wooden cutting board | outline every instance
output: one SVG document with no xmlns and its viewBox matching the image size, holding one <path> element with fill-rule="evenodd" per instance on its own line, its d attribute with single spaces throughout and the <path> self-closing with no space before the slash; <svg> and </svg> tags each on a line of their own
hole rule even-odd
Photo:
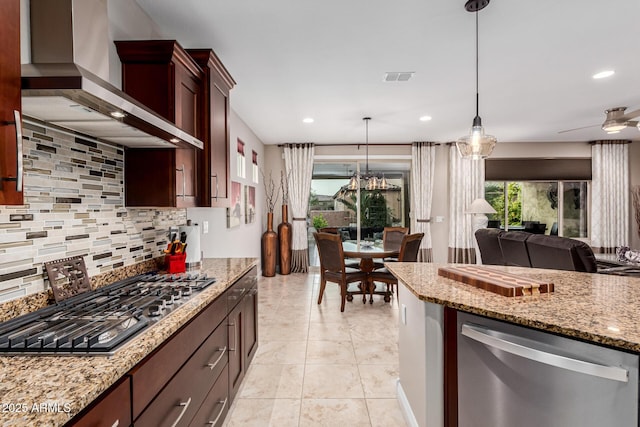
<svg viewBox="0 0 640 427">
<path fill-rule="evenodd" d="M 470 265 L 455 267 L 444 267 L 438 269 L 438 275 L 464 283 L 482 289 L 501 295 L 510 297 L 553 292 L 554 288 L 554 284 L 550 282 L 543 282 L 528 278 L 524 276 L 498 271 L 485 267 Z"/>
</svg>

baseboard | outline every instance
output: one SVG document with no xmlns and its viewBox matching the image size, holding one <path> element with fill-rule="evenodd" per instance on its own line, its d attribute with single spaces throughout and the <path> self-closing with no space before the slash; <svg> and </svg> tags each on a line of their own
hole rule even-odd
<svg viewBox="0 0 640 427">
<path fill-rule="evenodd" d="M 399 377 L 396 381 L 396 385 L 397 397 L 399 403 L 405 420 L 408 426 L 413 427 L 419 427 L 418 423 L 413 413 L 405 393 L 400 382 Z"/>
</svg>

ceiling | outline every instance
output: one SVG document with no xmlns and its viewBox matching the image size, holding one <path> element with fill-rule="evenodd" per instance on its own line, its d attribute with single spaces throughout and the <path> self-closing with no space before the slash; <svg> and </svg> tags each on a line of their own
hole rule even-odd
<svg viewBox="0 0 640 427">
<path fill-rule="evenodd" d="M 468 132 L 475 114 L 475 15 L 464 10 L 464 0 L 324 0 L 239 0 L 136 0 L 168 38 L 176 38 L 185 48 L 212 47 L 238 83 L 231 93 L 231 106 L 265 144 L 292 142 L 341 143 L 364 142 L 365 136 L 364 116 L 370 116 L 369 143 L 405 143 L 415 141 L 453 141 Z M 479 62 L 480 112 L 486 132 L 496 136 L 499 142 L 568 141 L 620 138 L 640 140 L 640 131 L 634 128 L 609 136 L 598 127 L 605 119 L 604 109 L 620 106 L 640 109 L 640 56 L 637 49 L 640 38 L 640 0 L 551 0 L 521 1 L 495 0 L 479 14 Z M 408 82 L 382 82 L 385 72 L 416 72 Z M 612 77 L 595 81 L 591 75 L 612 68 L 616 73 Z M 591 128 L 559 134 L 561 130 L 596 125 Z M 313 117 L 315 123 L 303 124 L 304 117 Z M 429 115 L 433 120 L 421 122 L 418 117 Z"/>
</svg>

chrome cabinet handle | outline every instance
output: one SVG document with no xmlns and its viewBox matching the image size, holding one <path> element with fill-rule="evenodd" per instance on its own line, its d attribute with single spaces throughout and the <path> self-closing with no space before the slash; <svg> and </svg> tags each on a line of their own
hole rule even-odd
<svg viewBox="0 0 640 427">
<path fill-rule="evenodd" d="M 215 187 L 216 191 L 215 192 L 215 196 L 212 197 L 216 199 L 217 201 L 218 197 L 219 189 L 218 181 L 218 177 L 217 173 L 210 176 L 213 178 L 215 178 Z"/>
<path fill-rule="evenodd" d="M 183 179 L 181 180 L 183 181 L 182 184 L 183 189 L 182 194 L 178 194 L 177 197 L 180 197 L 185 198 L 186 194 L 186 189 L 185 170 L 184 165 L 183 163 L 181 168 L 176 168 L 177 173 L 178 172 L 181 172 L 182 174 Z"/>
<path fill-rule="evenodd" d="M 205 366 L 208 366 L 212 371 L 220 361 L 225 354 L 227 350 L 227 348 L 226 346 L 218 349 L 218 352 L 220 352 L 220 355 L 215 362 L 211 363 L 209 363 Z"/>
<path fill-rule="evenodd" d="M 182 406 L 183 408 L 180 413 L 178 417 L 171 426 L 172 427 L 176 427 L 184 415 L 188 408 L 192 400 L 190 396 L 187 402 L 180 402 L 178 406 Z"/>
<path fill-rule="evenodd" d="M 119 425 L 119 419 L 117 419 L 112 425 L 111 427 L 118 427 Z"/>
<path fill-rule="evenodd" d="M 17 159 L 16 191 L 21 192 L 23 189 L 23 161 L 22 126 L 21 115 L 18 110 L 14 110 L 15 125 L 16 133 Z"/>
<path fill-rule="evenodd" d="M 461 334 L 469 338 L 486 345 L 527 359 L 564 369 L 584 374 L 621 382 L 628 382 L 628 371 L 618 367 L 601 365 L 551 353 L 529 347 L 490 335 L 490 329 L 482 327 L 477 325 L 463 324 L 461 330 Z"/>
<path fill-rule="evenodd" d="M 233 327 L 233 332 L 232 336 L 234 337 L 234 346 L 236 345 L 235 340 L 236 328 L 235 323 L 231 323 L 227 326 L 232 327 Z M 236 350 L 236 349 L 229 346 L 229 351 L 231 352 L 235 352 Z"/>
<path fill-rule="evenodd" d="M 222 406 L 218 414 L 214 420 L 212 421 L 210 421 L 206 424 L 214 425 L 217 423 L 220 417 L 224 411 L 224 409 L 227 403 L 227 398 L 226 398 L 223 400 L 218 401 L 219 404 L 222 404 Z"/>
</svg>

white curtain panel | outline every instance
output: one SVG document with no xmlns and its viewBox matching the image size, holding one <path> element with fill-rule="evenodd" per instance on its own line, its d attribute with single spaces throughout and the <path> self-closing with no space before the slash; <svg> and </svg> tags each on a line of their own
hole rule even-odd
<svg viewBox="0 0 640 427">
<path fill-rule="evenodd" d="M 314 148 L 313 144 L 288 144 L 284 146 L 285 170 L 288 178 L 290 206 L 292 213 L 292 226 L 293 230 L 292 241 L 292 259 L 291 272 L 307 272 L 309 267 L 307 223 L 306 221 L 312 176 L 314 155 Z"/>
<path fill-rule="evenodd" d="M 614 253 L 616 246 L 627 246 L 629 241 L 629 196 L 630 192 L 629 179 L 628 141 L 596 141 L 592 147 L 592 186 L 591 209 L 591 245 L 595 252 Z"/>
<path fill-rule="evenodd" d="M 435 143 L 427 142 L 417 142 L 412 144 L 411 187 L 410 210 L 411 208 L 411 233 L 424 233 L 424 237 L 421 243 L 417 261 L 426 262 L 433 262 L 433 256 L 430 221 L 432 204 L 434 174 L 435 166 L 435 152 L 436 148 Z"/>
<path fill-rule="evenodd" d="M 461 158 L 455 144 L 451 144 L 449 148 L 449 214 L 450 218 L 449 229 L 449 236 L 448 261 L 454 263 L 475 263 L 475 237 L 473 233 L 472 215 L 464 213 L 475 198 L 484 198 L 484 160 L 472 160 L 468 158 Z"/>
</svg>

